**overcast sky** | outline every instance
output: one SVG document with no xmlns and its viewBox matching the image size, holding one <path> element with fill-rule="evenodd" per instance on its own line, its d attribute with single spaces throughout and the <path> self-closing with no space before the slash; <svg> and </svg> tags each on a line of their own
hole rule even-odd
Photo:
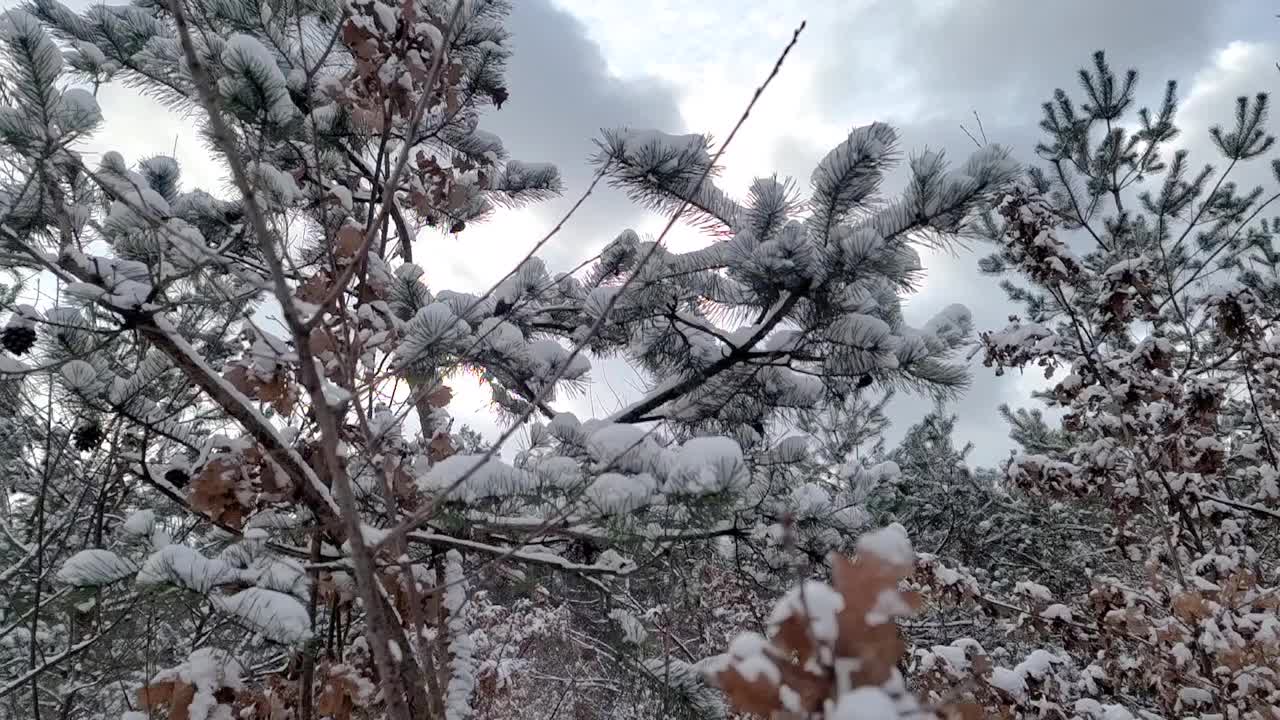
<svg viewBox="0 0 1280 720">
<path fill-rule="evenodd" d="M 1097 49 L 1105 49 L 1117 68 L 1137 67 L 1142 73 L 1140 93 L 1157 98 L 1166 79 L 1179 79 L 1184 103 L 1179 117 L 1193 152 L 1205 145 L 1205 130 L 1215 122 L 1230 122 L 1234 97 L 1277 87 L 1280 21 L 1272 4 L 1249 0 L 821 0 L 806 2 L 774 0 L 513 0 L 514 55 L 509 73 L 510 101 L 482 124 L 502 137 L 514 158 L 557 163 L 567 182 L 566 198 L 529 210 L 506 213 L 453 239 L 425 236 L 416 252 L 434 289 L 482 290 L 534 244 L 584 189 L 592 173 L 586 162 L 599 128 L 623 125 L 724 136 L 801 19 L 809 22 L 797 48 L 726 156 L 721 186 L 739 195 L 755 175 L 788 174 L 806 184 L 813 165 L 854 126 L 882 119 L 900 128 L 904 150 L 944 149 L 958 161 L 974 148 L 959 126 L 974 128 L 973 113 L 980 114 L 989 140 L 1008 145 L 1026 161 L 1038 136 L 1039 105 L 1059 86 L 1074 87 L 1074 72 Z M 97 148 L 112 147 L 131 159 L 176 149 L 189 181 L 217 185 L 220 173 L 180 121 L 125 88 L 107 88 L 101 98 L 108 124 Z M 907 304 L 908 320 L 918 324 L 954 301 L 970 306 L 978 328 L 999 328 L 1011 310 L 993 281 L 975 272 L 982 249 L 926 256 L 927 283 Z M 628 227 L 656 234 L 662 221 L 610 191 L 593 197 L 543 255 L 552 271 L 571 267 Z M 1029 405 L 1034 378 L 996 377 L 978 363 L 970 393 L 954 407 L 961 416 L 960 438 L 976 443 L 975 460 L 990 464 L 1008 453 L 1010 443 L 994 409 L 1002 402 Z M 596 367 L 597 383 L 588 397 L 562 403 L 581 414 L 608 412 L 637 391 L 638 378 L 617 362 Z M 452 409 L 485 430 L 483 393 L 463 387 Z M 899 432 L 928 409 L 927 401 L 903 400 L 893 409 Z M 687 231 L 672 239 L 677 247 L 691 247 L 706 239 Z"/>
</svg>

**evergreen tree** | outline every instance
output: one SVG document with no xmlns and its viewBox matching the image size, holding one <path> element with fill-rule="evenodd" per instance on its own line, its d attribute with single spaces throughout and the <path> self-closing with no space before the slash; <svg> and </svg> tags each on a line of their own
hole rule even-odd
<svg viewBox="0 0 1280 720">
<path fill-rule="evenodd" d="M 7 326 L 35 331 L 33 349 L 12 332 L 3 364 L 9 473 L 0 557 L 8 584 L 0 648 L 0 698 L 15 715 L 78 717 L 316 717 L 463 718 L 539 689 L 534 669 L 574 658 L 606 676 L 574 701 L 583 712 L 600 697 L 636 707 L 720 712 L 699 671 L 727 637 L 726 620 L 683 643 L 716 601 L 663 597 L 661 579 L 741 593 L 746 614 L 784 586 L 780 570 L 810 572 L 829 550 L 849 546 L 867 522 L 858 488 L 834 477 L 803 483 L 806 442 L 780 436 L 808 407 L 846 404 L 865 388 L 955 393 L 967 377 L 956 357 L 968 332 L 955 308 L 920 330 L 904 324 L 900 304 L 922 273 L 914 247 L 966 232 L 1017 171 L 1000 148 L 986 148 L 954 170 L 935 152 L 911 157 L 908 188 L 890 199 L 878 194 L 884 173 L 898 158 L 895 132 L 881 123 L 855 129 L 816 166 L 805 204 L 787 180 L 758 179 L 741 202 L 711 184 L 717 154 L 707 137 L 631 129 L 606 132 L 595 160 L 600 172 L 644 202 L 716 231 L 706 247 L 679 254 L 626 230 L 580 272 L 554 274 L 533 254 L 485 295 L 428 289 L 414 254 L 419 223 L 459 232 L 496 204 L 536 200 L 560 189 L 554 168 L 506 159 L 500 140 L 478 128 L 480 110 L 506 100 L 504 2 L 146 2 L 74 12 L 53 0 L 36 0 L 3 16 L 9 104 L 0 111 L 0 142 L 14 169 L 0 188 L 0 242 L 15 267 L 56 277 L 57 296 L 11 307 Z M 192 115 L 235 187 L 227 198 L 187 186 L 174 159 L 105 153 L 91 166 L 75 147 L 102 122 L 92 88 L 125 82 Z M 650 382 L 644 397 L 606 418 L 581 420 L 551 407 L 559 390 L 588 379 L 587 354 L 625 356 Z M 451 425 L 447 379 L 460 371 L 479 374 L 510 427 L 488 448 Z M 514 668 L 486 628 L 548 643 Z M 521 428 L 529 442 L 510 463 L 496 453 Z M 600 643 L 601 614 L 581 609 L 602 605 L 621 642 Z M 804 509 L 816 522 L 798 543 L 792 520 Z"/>
<path fill-rule="evenodd" d="M 1275 187 L 1240 188 L 1232 171 L 1270 157 L 1275 140 L 1266 131 L 1268 96 L 1238 98 L 1233 123 L 1207 131 L 1223 164 L 1195 169 L 1187 151 L 1176 146 L 1177 85 L 1169 83 L 1157 110 L 1135 109 L 1136 71 L 1117 76 L 1100 52 L 1080 74 L 1081 99 L 1059 89 L 1044 107 L 1042 160 L 986 221 L 998 251 L 982 263 L 985 271 L 1008 276 L 1004 287 L 1025 312 L 1006 328 L 981 334 L 987 366 L 1041 369 L 1055 384 L 1041 397 L 1062 414 L 1061 427 L 1051 426 L 1038 412 L 1005 412 L 1023 449 L 1003 469 L 1010 490 L 1087 512 L 1106 532 L 1110 558 L 1091 571 L 1085 591 L 1054 591 L 1032 572 L 1003 600 L 972 575 L 938 564 L 920 577 L 929 587 L 1009 617 L 1006 667 L 993 667 L 981 647 L 961 641 L 921 654 L 919 681 L 940 696 L 960 678 L 976 681 L 965 692 L 992 712 L 1008 714 L 1046 707 L 1069 708 L 1089 718 L 1220 714 L 1225 717 L 1259 717 L 1275 706 L 1277 649 L 1268 628 L 1274 627 L 1276 479 L 1272 314 L 1267 308 L 1275 290 L 1273 224 L 1261 218 L 1280 196 Z M 1280 181 L 1280 161 L 1270 159 L 1272 174 Z M 1071 571 L 1070 557 L 1051 569 Z"/>
</svg>

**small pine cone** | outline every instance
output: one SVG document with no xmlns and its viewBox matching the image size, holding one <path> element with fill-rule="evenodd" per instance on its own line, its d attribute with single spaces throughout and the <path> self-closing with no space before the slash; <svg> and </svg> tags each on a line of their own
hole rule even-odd
<svg viewBox="0 0 1280 720">
<path fill-rule="evenodd" d="M 176 488 L 183 488 L 190 482 L 190 476 L 186 471 L 180 468 L 170 468 L 164 475 L 165 481 Z"/>
<path fill-rule="evenodd" d="M 96 422 L 90 422 L 76 429 L 73 434 L 73 442 L 74 446 L 78 451 L 83 452 L 91 450 L 99 446 L 103 438 L 101 426 Z"/>
<path fill-rule="evenodd" d="M 23 355 L 31 349 L 35 342 L 37 336 L 34 328 L 23 325 L 9 325 L 0 332 L 0 344 L 10 353 L 14 355 Z"/>
<path fill-rule="evenodd" d="M 497 109 L 501 109 L 503 104 L 509 99 L 509 91 L 504 87 L 499 86 L 494 88 L 490 91 L 490 95 Z"/>
<path fill-rule="evenodd" d="M 454 234 L 462 232 L 466 226 L 465 222 L 461 220 L 456 220 L 451 226 L 449 232 Z"/>
</svg>

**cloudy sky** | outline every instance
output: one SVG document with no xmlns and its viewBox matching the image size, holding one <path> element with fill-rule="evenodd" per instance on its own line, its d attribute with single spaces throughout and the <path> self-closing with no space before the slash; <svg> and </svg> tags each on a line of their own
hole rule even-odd
<svg viewBox="0 0 1280 720">
<path fill-rule="evenodd" d="M 455 238 L 424 237 L 417 253 L 434 288 L 480 290 L 499 277 L 540 238 L 585 188 L 592 173 L 586 162 L 600 128 L 625 125 L 724 136 L 798 24 L 809 22 L 796 50 L 724 159 L 723 188 L 741 194 L 754 176 L 777 172 L 806 182 L 813 165 L 854 126 L 882 119 L 900 128 L 904 149 L 944 149 L 958 161 L 974 148 L 960 124 L 976 132 L 973 113 L 980 114 L 988 140 L 1008 145 L 1026 161 L 1038 136 L 1039 105 L 1057 86 L 1074 87 L 1074 72 L 1097 49 L 1105 49 L 1117 68 L 1137 67 L 1143 74 L 1139 93 L 1155 102 L 1166 79 L 1179 79 L 1185 144 L 1203 149 L 1210 124 L 1230 121 L 1235 96 L 1273 90 L 1280 79 L 1280 21 L 1272 4 L 1253 0 L 699 0 L 513 0 L 514 55 L 509 73 L 510 101 L 483 125 L 501 136 L 514 157 L 559 164 L 568 186 L 564 199 L 529 210 L 504 214 Z M 125 89 L 108 88 L 101 99 L 109 125 L 100 140 L 131 158 L 175 150 L 193 182 L 218 184 L 219 173 L 180 122 Z M 919 324 L 951 302 L 970 306 L 979 328 L 1000 328 L 1010 310 L 992 281 L 974 270 L 983 249 L 924 256 L 928 276 L 922 291 L 908 300 L 908 319 Z M 626 228 L 656 234 L 662 221 L 610 191 L 595 195 L 543 255 L 552 270 L 570 268 Z M 954 407 L 963 419 L 960 435 L 976 445 L 975 460 L 994 463 L 1011 445 L 994 409 L 1002 402 L 1027 405 L 1036 380 L 1014 376 L 998 378 L 978 364 L 970 393 Z M 618 363 L 596 368 L 598 381 L 589 395 L 566 403 L 580 414 L 609 412 L 634 393 L 640 380 Z M 475 388 L 461 388 L 455 413 L 486 429 L 483 394 Z M 893 410 L 900 430 L 927 410 L 928 402 L 907 399 Z M 682 248 L 706 241 L 690 231 L 672 239 Z"/>
</svg>

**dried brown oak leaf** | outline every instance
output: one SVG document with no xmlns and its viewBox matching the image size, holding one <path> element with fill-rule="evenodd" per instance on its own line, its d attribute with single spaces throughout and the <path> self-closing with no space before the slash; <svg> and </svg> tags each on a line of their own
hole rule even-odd
<svg viewBox="0 0 1280 720">
<path fill-rule="evenodd" d="M 457 450 L 450 437 L 444 433 L 438 433 L 430 442 L 428 446 L 428 453 L 429 459 L 433 462 L 438 462 L 447 458 L 455 454 Z"/>
<path fill-rule="evenodd" d="M 894 620 L 914 613 L 920 602 L 917 594 L 899 590 L 899 583 L 911 575 L 915 559 L 904 534 L 897 538 L 896 528 L 878 532 L 878 537 L 859 544 L 859 554 L 852 560 L 836 553 L 832 555 L 833 587 L 842 602 L 835 614 L 835 641 L 829 649 L 813 632 L 824 618 L 809 615 L 817 606 L 809 607 L 803 594 L 799 597 L 800 607 L 788 606 L 785 617 L 775 626 L 769 639 L 749 635 L 741 637 L 730 650 L 733 659 L 714 678 L 737 711 L 768 716 L 805 712 L 818 712 L 836 687 L 880 685 L 889 679 L 906 648 Z M 847 684 L 837 677 L 837 668 L 852 666 Z M 794 604 L 795 597 L 783 601 Z M 826 613 L 834 606 L 825 604 Z"/>
<path fill-rule="evenodd" d="M 195 695 L 195 688 L 192 684 L 180 681 L 169 680 L 147 685 L 140 689 L 138 696 L 139 704 L 145 707 L 149 710 L 152 717 L 160 718 L 159 711 L 167 707 L 169 712 L 167 716 L 168 720 L 189 720 L 190 707 Z"/>
<path fill-rule="evenodd" d="M 237 466 L 221 459 L 214 459 L 204 465 L 192 482 L 189 501 L 194 508 L 206 513 L 217 522 L 235 528 L 241 528 L 247 511 L 241 504 L 237 496 L 237 480 L 240 473 Z"/>
<path fill-rule="evenodd" d="M 363 246 L 365 237 L 364 233 L 359 226 L 349 223 L 342 226 L 338 231 L 335 238 L 334 251 L 337 256 L 345 258 L 355 256 Z"/>
<path fill-rule="evenodd" d="M 327 716 L 335 720 L 350 720 L 359 698 L 359 689 L 355 680 L 346 672 L 332 672 L 325 680 L 318 698 L 316 709 L 317 713 L 323 717 Z"/>
<path fill-rule="evenodd" d="M 836 657 L 859 659 L 858 668 L 852 675 L 854 685 L 881 684 L 888 679 L 906 648 L 894 619 L 912 615 L 921 603 L 918 594 L 898 590 L 899 582 L 909 576 L 913 570 L 911 562 L 903 563 L 861 547 L 853 561 L 839 554 L 832 554 L 833 586 L 844 599 L 844 607 L 837 615 L 838 632 L 835 647 Z"/>
<path fill-rule="evenodd" d="M 249 398 L 270 404 L 275 410 L 283 415 L 290 415 L 296 404 L 298 397 L 297 388 L 290 382 L 286 373 L 278 369 L 270 378 L 264 380 L 251 373 L 244 365 L 236 364 L 222 376 L 234 387 Z"/>
<path fill-rule="evenodd" d="M 452 398 L 453 394 L 451 388 L 444 385 L 440 385 L 427 394 L 426 399 L 432 408 L 442 408 L 448 405 Z"/>
<path fill-rule="evenodd" d="M 309 278 L 306 282 L 299 286 L 295 293 L 296 297 L 306 303 L 317 304 L 321 302 L 329 295 L 332 279 L 325 273 L 317 273 Z"/>
</svg>

